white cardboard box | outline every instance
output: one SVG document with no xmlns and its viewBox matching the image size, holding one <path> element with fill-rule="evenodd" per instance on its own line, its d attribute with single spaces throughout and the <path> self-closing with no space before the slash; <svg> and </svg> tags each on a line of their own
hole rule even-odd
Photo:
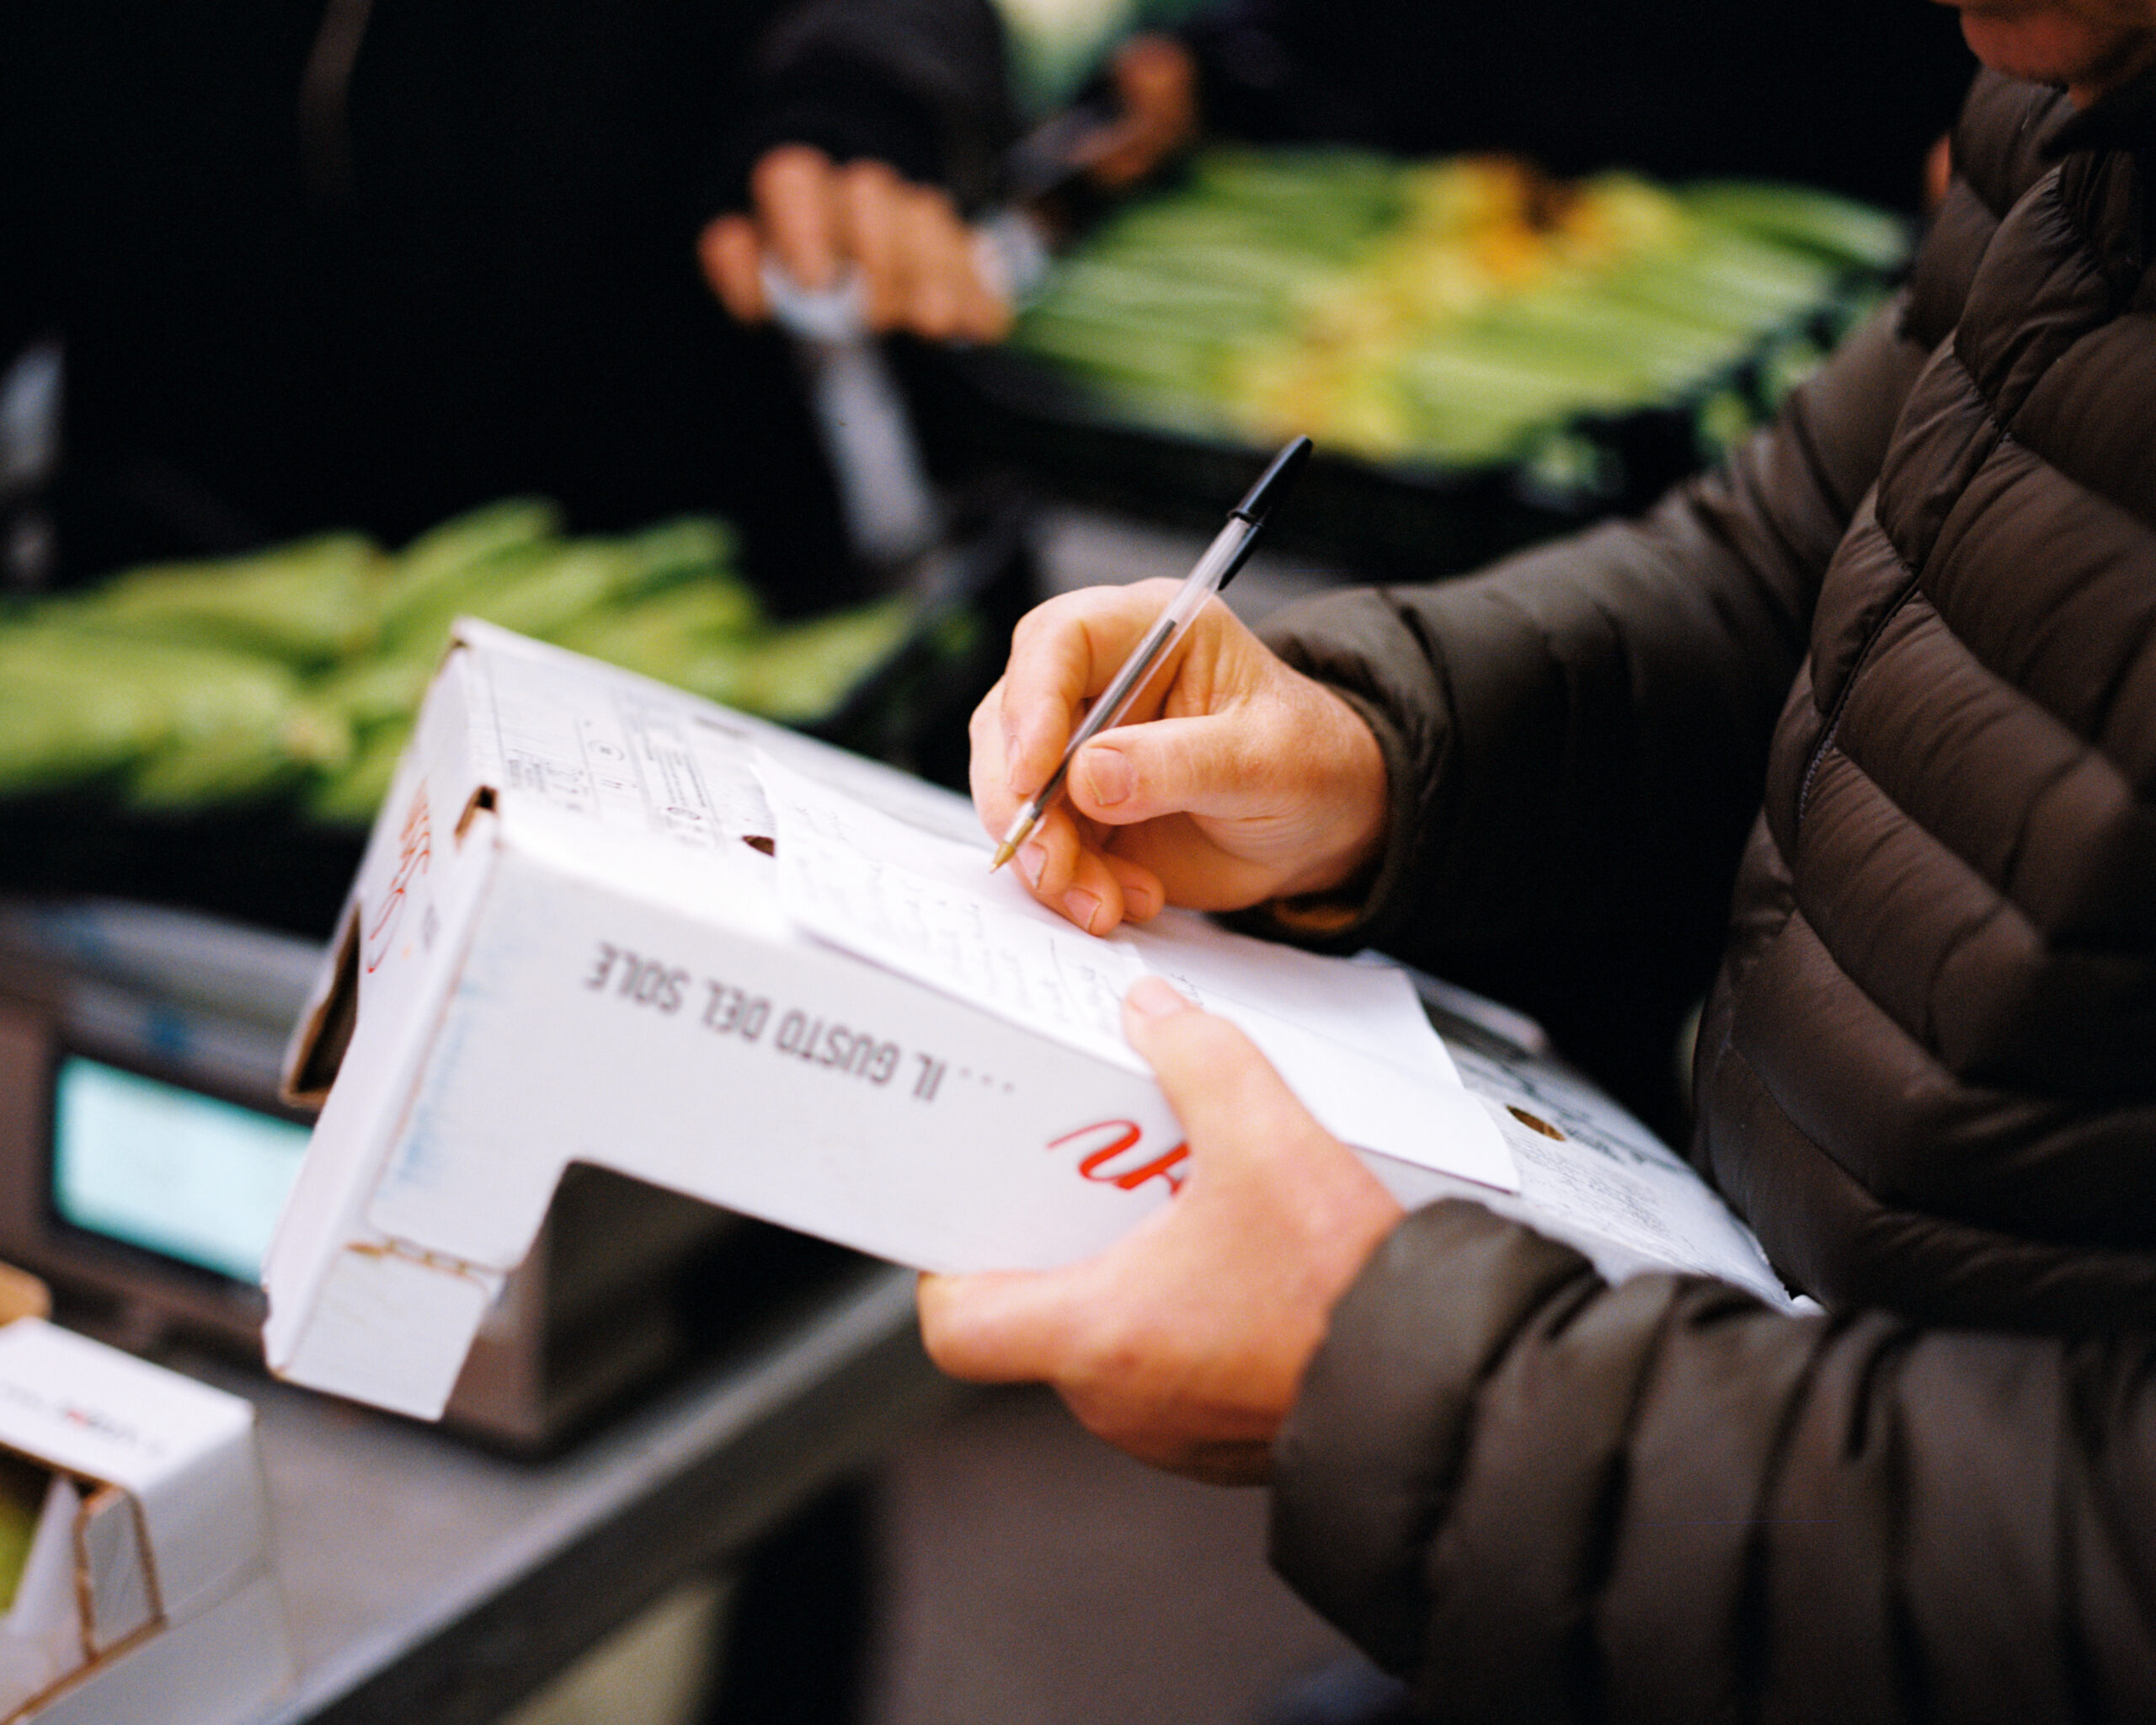
<svg viewBox="0 0 2156 1725">
<path fill-rule="evenodd" d="M 0 1642 L 0 1719 L 47 1725 L 207 1725 L 252 1713 L 290 1683 L 294 1671 L 290 1636 L 269 1555 L 269 1514 L 250 1404 L 241 1399 L 30 1316 L 0 1327 L 0 1445 L 52 1475 L 44 1513 Z"/>
<path fill-rule="evenodd" d="M 287 1057 L 287 1088 L 324 1101 L 313 1141 L 265 1261 L 268 1360 L 286 1377 L 427 1418 L 438 1414 L 490 1300 L 531 1243 L 564 1167 L 587 1161 L 915 1267 L 946 1269 L 1044 1265 L 1081 1257 L 1117 1238 L 1179 1183 L 1182 1132 L 1143 1065 L 1103 1057 L 800 933 L 781 905 L 755 758 L 759 750 L 911 823 L 985 840 L 963 799 L 801 737 L 483 624 L 463 623 L 435 682 L 350 896 L 332 959 Z M 1459 1133 L 1511 1166 L 1492 1122 L 1455 1084 Z M 1422 1169 L 1387 1162 L 1380 1172 L 1411 1200 L 1438 1187 Z"/>
<path fill-rule="evenodd" d="M 1536 1056 L 1454 1066 L 1399 970 L 1243 942 L 1187 915 L 1096 943 L 1041 911 L 1008 879 L 986 885 L 987 843 L 963 798 L 688 696 L 480 623 L 459 623 L 349 897 L 333 954 L 287 1056 L 286 1088 L 324 1106 L 265 1262 L 270 1365 L 295 1381 L 424 1418 L 437 1417 L 492 1300 L 531 1244 L 564 1167 L 585 1161 L 911 1266 L 942 1270 L 1049 1266 L 1100 1250 L 1175 1191 L 1185 1154 L 1179 1124 L 1114 1021 L 1131 965 L 1158 970 L 1241 1022 L 1315 1111 L 1409 1206 L 1448 1194 L 1495 1194 L 1620 1273 L 1672 1261 L 1779 1291 L 1755 1245 L 1678 1159 L 1610 1109 L 1606 1130 L 1526 1133 Z"/>
</svg>

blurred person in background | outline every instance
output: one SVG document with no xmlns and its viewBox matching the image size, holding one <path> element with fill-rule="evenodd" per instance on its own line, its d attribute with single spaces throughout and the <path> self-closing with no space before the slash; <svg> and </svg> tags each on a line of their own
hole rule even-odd
<svg viewBox="0 0 2156 1725">
<path fill-rule="evenodd" d="M 1726 175 L 1789 179 L 1906 210 L 1920 198 L 1919 163 L 1953 118 L 1970 69 L 1949 18 L 1919 7 L 1857 0 L 1807 4 L 1595 6 L 1574 0 L 1530 0 L 1503 7 L 1434 4 L 1417 0 L 1217 0 L 1175 31 L 1141 34 L 1113 56 L 1107 77 L 1123 112 L 1120 127 L 1098 141 L 1096 177 L 1114 185 L 1139 179 L 1200 134 L 1261 143 L 1338 142 L 1414 157 L 1486 151 L 1520 155 L 1561 176 L 1620 166 L 1668 179 Z"/>
<path fill-rule="evenodd" d="M 1953 134 L 1954 175 L 1902 295 L 1850 337 L 1769 429 L 1652 511 L 1450 582 L 1327 595 L 1268 619 L 1263 642 L 1214 606 L 1149 714 L 1089 744 L 1018 867 L 1040 901 L 1097 934 L 1173 902 L 1246 913 L 1277 935 L 1446 967 L 1451 953 L 1641 921 L 1676 939 L 1719 920 L 1724 949 L 1698 1044 L 1693 1159 L 1825 1316 L 1785 1316 L 1710 1279 L 1652 1274 L 1609 1286 L 1578 1253 L 1465 1201 L 1407 1214 L 1319 1126 L 1240 1033 L 1150 978 L 1131 990 L 1124 1020 L 1189 1134 L 1189 1176 L 1176 1197 L 1107 1253 L 1059 1271 L 923 1279 L 921 1316 L 931 1354 L 962 1378 L 1052 1383 L 1087 1427 L 1144 1459 L 1206 1480 L 1270 1483 L 1275 1567 L 1403 1685 L 1395 1712 L 1449 1720 L 2146 1720 L 2156 1717 L 2156 0 L 1957 0 L 1981 73 Z M 1066 595 L 1033 614 L 974 725 L 974 795 L 991 835 L 1046 778 L 1073 724 L 1163 602 L 1161 585 Z"/>
<path fill-rule="evenodd" d="M 691 508 L 732 515 L 774 600 L 789 609 L 825 600 L 847 556 L 824 461 L 784 343 L 739 321 L 760 317 L 762 252 L 813 287 L 857 266 L 871 323 L 932 339 L 993 337 L 1007 314 L 976 273 L 961 218 L 991 195 L 1011 126 L 1000 21 L 986 0 L 638 0 L 623 4 L 495 5 L 483 0 L 312 0 L 300 5 L 143 5 L 126 0 L 23 0 L 0 16 L 0 366 L 30 339 L 57 334 L 65 352 L 64 458 L 53 498 L 63 579 L 148 559 L 232 551 L 334 526 L 364 528 L 392 543 L 467 507 L 510 493 L 554 497 L 579 530 L 623 527 Z"/>
</svg>

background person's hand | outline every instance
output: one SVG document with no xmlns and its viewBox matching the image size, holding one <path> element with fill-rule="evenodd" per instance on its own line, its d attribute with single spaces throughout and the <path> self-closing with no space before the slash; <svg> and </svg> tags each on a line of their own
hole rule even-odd
<svg viewBox="0 0 2156 1725">
<path fill-rule="evenodd" d="M 1189 1173 L 1182 1191 L 1102 1255 L 1059 1270 L 922 1277 L 918 1295 L 923 1338 L 932 1359 L 950 1375 L 977 1382 L 1046 1381 L 1090 1430 L 1144 1461 L 1217 1483 L 1261 1483 L 1270 1473 L 1269 1446 L 1326 1332 L 1333 1305 L 1403 1212 L 1353 1153 L 1323 1130 L 1238 1028 L 1190 1005 L 1162 980 L 1147 977 L 1134 985 L 1124 1007 L 1125 1033 L 1152 1065 L 1189 1138 Z"/>
<path fill-rule="evenodd" d="M 1059 798 L 1011 863 L 1039 901 L 1096 935 L 1156 914 L 1165 901 L 1215 911 L 1341 887 L 1378 852 L 1387 815 L 1385 766 L 1376 740 L 1359 715 L 1336 694 L 1283 664 L 1217 600 L 1192 625 L 1166 686 L 1148 689 L 1125 720 L 1081 750 Z M 1006 671 L 971 721 L 971 790 L 985 828 L 1000 840 L 1017 809 L 1048 781 L 1089 699 L 1100 693 L 1176 592 L 1176 583 L 1157 580 L 1065 594 L 1038 607 L 1018 623 Z"/>
<path fill-rule="evenodd" d="M 1197 141 L 1200 126 L 1197 63 L 1188 50 L 1172 36 L 1148 33 L 1133 37 L 1119 48 L 1110 62 L 1109 80 L 1118 99 L 1119 119 L 1090 139 L 1085 151 L 1087 174 L 1099 185 L 1113 190 L 1136 183 Z"/>
<path fill-rule="evenodd" d="M 945 191 L 908 181 L 886 163 L 868 159 L 839 164 L 808 145 L 777 146 L 760 158 L 750 173 L 751 211 L 719 216 L 706 226 L 698 240 L 699 256 L 707 280 L 733 316 L 744 322 L 759 322 L 771 312 L 760 273 L 766 250 L 793 280 L 811 291 L 829 289 L 851 270 L 859 275 L 866 323 L 875 332 L 900 330 L 934 340 L 990 341 L 1001 338 L 1010 326 L 1011 307 L 983 275 L 974 236 Z"/>
</svg>

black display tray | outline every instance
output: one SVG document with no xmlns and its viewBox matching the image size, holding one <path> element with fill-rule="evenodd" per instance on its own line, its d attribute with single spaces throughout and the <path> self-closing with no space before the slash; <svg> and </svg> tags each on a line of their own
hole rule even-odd
<svg viewBox="0 0 2156 1725">
<path fill-rule="evenodd" d="M 200 911 L 320 941 L 328 939 L 364 847 L 363 832 L 305 821 L 281 804 L 267 803 L 184 814 L 143 812 L 88 788 L 0 802 L 0 891 L 26 896 L 111 896 Z"/>
</svg>

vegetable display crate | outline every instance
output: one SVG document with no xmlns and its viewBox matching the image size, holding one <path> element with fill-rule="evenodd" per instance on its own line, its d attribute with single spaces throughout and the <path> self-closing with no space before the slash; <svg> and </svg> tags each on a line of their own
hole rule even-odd
<svg viewBox="0 0 2156 1725">
<path fill-rule="evenodd" d="M 1266 543 L 1373 574 L 1431 575 L 1472 569 L 1504 553 L 1641 506 L 1701 465 L 1694 409 L 1674 403 L 1608 418 L 1571 421 L 1570 468 L 1543 470 L 1513 462 L 1474 467 L 1369 460 L 1319 446 L 1297 483 L 1294 498 L 1267 522 Z M 1017 355 L 979 352 L 951 362 L 932 413 L 956 427 L 945 440 L 972 447 L 976 459 L 1011 464 L 1060 499 L 1202 534 L 1217 529 L 1221 501 L 1239 496 L 1273 449 L 1253 441 L 1160 429 L 1117 417 L 1048 369 Z"/>
<path fill-rule="evenodd" d="M 308 645 L 248 640 L 246 622 L 263 590 L 291 581 L 278 630 L 291 634 L 325 565 L 346 586 L 346 540 L 272 549 L 224 564 L 146 571 L 0 617 L 0 657 L 21 675 L 0 676 L 0 894 L 109 895 L 210 912 L 312 937 L 326 937 L 359 862 L 374 806 L 360 774 L 392 763 L 417 699 L 403 686 L 431 675 L 436 622 L 466 611 L 675 683 L 702 681 L 716 697 L 949 785 L 963 782 L 968 715 L 1001 670 L 1011 626 L 1035 595 L 1026 496 L 1005 489 L 962 500 L 942 542 L 916 566 L 910 590 L 855 611 L 773 628 L 739 642 L 744 665 L 714 658 L 723 634 L 695 638 L 686 618 L 726 604 L 711 570 L 667 574 L 636 605 L 589 587 L 593 569 L 634 567 L 636 549 L 700 538 L 678 522 L 617 542 L 565 542 L 559 558 L 526 543 L 513 554 L 531 564 L 515 579 L 445 582 L 424 567 L 425 628 L 410 636 L 409 663 L 381 647 L 380 606 L 367 630 L 374 646 L 324 656 L 323 640 L 350 635 L 348 618 L 312 631 Z M 500 505 L 447 525 L 427 541 L 502 536 L 520 505 Z"/>
<path fill-rule="evenodd" d="M 1319 451 L 1277 531 L 1282 542 L 1367 570 L 1440 573 L 1647 502 L 1763 420 L 1850 325 L 1881 297 L 1906 261 L 1910 236 L 1900 218 L 1805 188 L 1726 182 L 1668 189 L 1621 173 L 1560 184 L 1515 162 L 1472 158 L 1414 164 L 1345 151 L 1217 151 L 1200 157 L 1180 184 L 1112 215 L 1059 259 L 1006 348 L 954 355 L 942 369 L 937 425 L 984 458 L 1015 462 L 1063 495 L 1199 528 L 1250 462 L 1296 432 L 1314 437 Z"/>
</svg>

